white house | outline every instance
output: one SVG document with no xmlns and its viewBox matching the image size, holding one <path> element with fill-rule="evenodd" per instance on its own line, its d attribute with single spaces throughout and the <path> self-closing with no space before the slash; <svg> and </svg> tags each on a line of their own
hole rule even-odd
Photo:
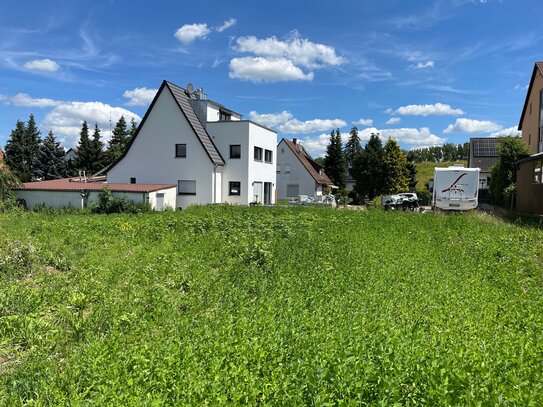
<svg viewBox="0 0 543 407">
<path fill-rule="evenodd" d="M 276 176 L 274 155 L 277 137 L 275 132 L 251 121 L 243 120 L 241 115 L 207 98 L 206 94 L 200 89 L 194 91 L 189 83 L 186 90 L 164 80 L 136 132 L 120 159 L 107 169 L 108 183 L 161 183 L 177 185 L 176 207 L 185 208 L 192 204 L 224 203 L 247 204 L 254 202 L 270 204 L 275 203 L 275 190 Z"/>
<path fill-rule="evenodd" d="M 105 177 L 101 179 L 70 178 L 24 183 L 21 188 L 15 190 L 18 198 L 24 200 L 27 208 L 32 209 L 38 205 L 42 205 L 52 208 L 75 208 L 80 209 L 89 207 L 92 202 L 97 202 L 99 193 L 103 188 L 108 188 L 114 196 L 119 196 L 135 203 L 149 203 L 154 210 L 162 211 L 167 207 L 175 208 L 176 200 L 176 185 L 170 184 L 113 184 L 105 182 Z"/>
<path fill-rule="evenodd" d="M 277 183 L 278 199 L 289 199 L 298 197 L 300 195 L 306 195 L 319 200 L 322 196 L 325 189 L 332 187 L 333 184 L 329 177 L 324 173 L 322 166 L 315 162 L 303 146 L 299 143 L 297 139 L 289 140 L 283 138 L 277 146 Z"/>
</svg>

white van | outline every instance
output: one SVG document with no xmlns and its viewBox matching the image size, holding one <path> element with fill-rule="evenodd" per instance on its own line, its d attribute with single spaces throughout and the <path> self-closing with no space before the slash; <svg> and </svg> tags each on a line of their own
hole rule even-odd
<svg viewBox="0 0 543 407">
<path fill-rule="evenodd" d="M 454 165 L 444 168 L 435 167 L 434 172 L 433 199 L 432 200 L 434 208 L 445 210 L 460 211 L 468 210 L 477 208 L 478 204 L 478 196 L 479 178 L 480 168 L 464 168 L 463 165 Z"/>
</svg>

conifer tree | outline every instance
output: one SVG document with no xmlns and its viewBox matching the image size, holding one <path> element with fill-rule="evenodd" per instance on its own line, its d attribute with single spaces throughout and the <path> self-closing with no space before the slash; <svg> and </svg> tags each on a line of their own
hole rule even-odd
<svg viewBox="0 0 543 407">
<path fill-rule="evenodd" d="M 346 167 L 347 175 L 354 179 L 356 174 L 354 174 L 356 166 L 355 164 L 357 160 L 360 156 L 362 152 L 362 148 L 360 143 L 360 139 L 358 134 L 358 130 L 356 126 L 353 126 L 350 132 L 350 136 L 345 146 L 344 152 L 346 163 Z"/>
<path fill-rule="evenodd" d="M 95 173 L 103 169 L 106 164 L 104 148 L 104 144 L 101 140 L 100 130 L 96 122 L 95 127 L 92 140 L 91 139 L 90 146 L 91 146 L 89 155 L 91 165 L 89 167 L 90 175 Z"/>
<path fill-rule="evenodd" d="M 48 136 L 43 141 L 40 146 L 34 162 L 35 174 L 36 178 L 44 180 L 58 179 L 66 177 L 67 165 L 65 158 L 65 151 L 56 140 L 56 139 L 52 131 L 49 131 Z"/>
<path fill-rule="evenodd" d="M 417 172 L 416 164 L 414 163 L 413 156 L 408 154 L 407 156 L 406 154 L 407 163 L 406 167 L 409 179 L 408 184 L 410 190 L 416 188 L 417 180 L 416 178 Z"/>
<path fill-rule="evenodd" d="M 5 163 L 18 178 L 23 182 L 30 181 L 31 175 L 30 169 L 25 157 L 25 138 L 26 128 L 25 123 L 20 120 L 17 120 L 15 129 L 11 133 L 10 138 L 5 147 L 5 155 L 4 157 Z"/>
<path fill-rule="evenodd" d="M 389 138 L 384 148 L 385 152 L 383 161 L 384 183 L 384 193 L 394 194 L 408 191 L 409 177 L 407 167 L 407 160 L 405 155 L 397 143 L 393 138 Z"/>
<path fill-rule="evenodd" d="M 359 194 L 367 196 L 371 199 L 381 194 L 383 190 L 383 184 L 384 180 L 383 167 L 384 151 L 381 140 L 378 134 L 371 134 L 371 135 L 356 163 L 356 179 L 355 189 Z"/>
<path fill-rule="evenodd" d="M 333 129 L 330 135 L 330 141 L 327 147 L 324 163 L 324 169 L 327 174 L 335 185 L 339 187 L 340 190 L 345 188 L 345 158 L 342 147 L 341 134 L 338 128 L 334 133 Z"/>
<path fill-rule="evenodd" d="M 135 135 L 137 131 L 137 125 L 135 120 L 132 116 L 131 122 L 131 126 L 129 132 L 130 139 L 132 139 Z"/>
<path fill-rule="evenodd" d="M 77 156 L 75 160 L 74 166 L 77 171 L 84 171 L 88 176 L 92 170 L 93 150 L 92 144 L 89 135 L 89 131 L 87 122 L 83 120 L 82 127 L 80 133 L 80 137 L 77 149 Z"/>
<path fill-rule="evenodd" d="M 108 157 L 108 163 L 111 163 L 117 160 L 122 154 L 128 143 L 130 139 L 130 135 L 125 118 L 121 116 L 112 132 L 112 135 L 109 144 L 107 153 Z"/>
</svg>

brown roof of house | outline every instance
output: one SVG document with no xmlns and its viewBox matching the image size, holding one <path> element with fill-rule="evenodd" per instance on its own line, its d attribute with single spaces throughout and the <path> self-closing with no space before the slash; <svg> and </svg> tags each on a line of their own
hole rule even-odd
<svg viewBox="0 0 543 407">
<path fill-rule="evenodd" d="M 543 62 L 536 62 L 533 70 L 529 86 L 527 92 L 526 96 L 525 101 L 521 115 L 518 127 L 518 130 L 522 130 L 522 123 L 527 109 L 528 103 L 529 98 L 531 91 L 537 72 L 539 72 L 539 74 L 543 76 Z"/>
<path fill-rule="evenodd" d="M 88 182 L 82 182 L 80 178 L 66 178 L 62 179 L 24 183 L 22 188 L 17 189 L 24 190 L 61 191 L 100 191 L 105 188 L 107 188 L 113 192 L 152 192 L 164 189 L 174 188 L 177 186 L 173 184 L 131 184 L 109 183 L 92 181 Z"/>
<path fill-rule="evenodd" d="M 315 162 L 303 146 L 296 142 L 283 138 L 279 144 L 281 144 L 281 142 L 285 142 L 309 173 L 313 177 L 317 183 L 327 185 L 333 185 L 333 183 L 330 179 L 324 172 L 323 168 L 319 164 Z"/>
</svg>

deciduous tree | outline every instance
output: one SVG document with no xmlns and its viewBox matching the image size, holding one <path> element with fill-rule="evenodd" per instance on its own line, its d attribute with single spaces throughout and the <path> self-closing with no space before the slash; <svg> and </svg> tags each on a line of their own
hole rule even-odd
<svg viewBox="0 0 543 407">
<path fill-rule="evenodd" d="M 393 138 L 389 138 L 384 148 L 385 152 L 383 161 L 384 183 L 384 192 L 391 194 L 394 194 L 407 191 L 409 183 L 409 174 L 407 168 L 407 160 L 405 155 L 397 143 Z"/>
</svg>

